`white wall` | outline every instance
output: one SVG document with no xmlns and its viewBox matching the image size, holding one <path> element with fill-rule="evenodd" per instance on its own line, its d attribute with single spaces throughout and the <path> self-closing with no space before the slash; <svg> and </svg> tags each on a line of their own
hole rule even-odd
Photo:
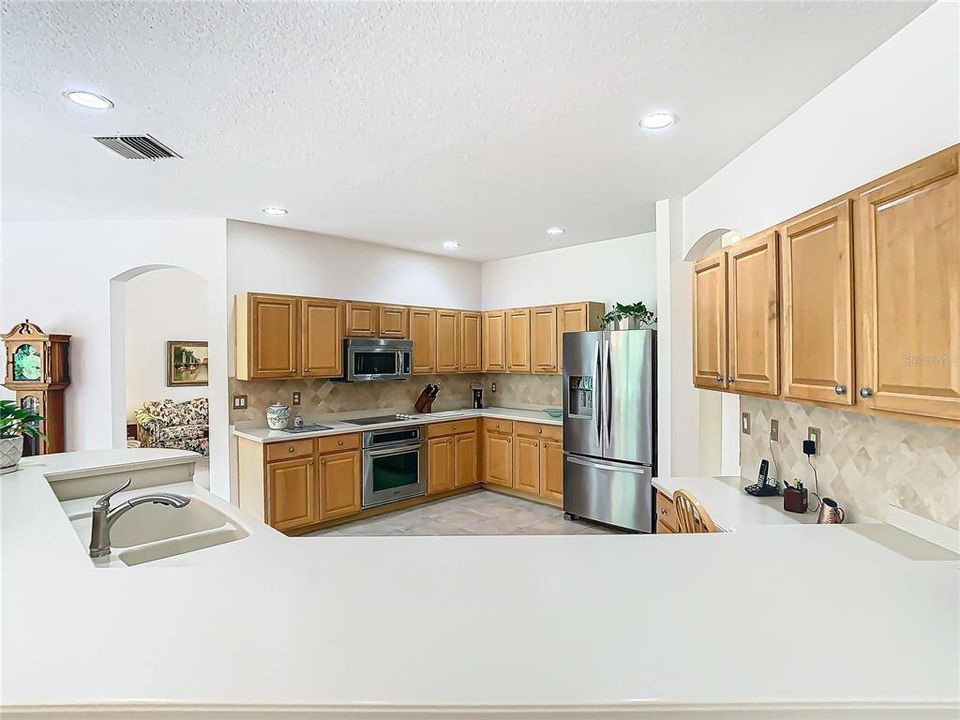
<svg viewBox="0 0 960 720">
<path fill-rule="evenodd" d="M 959 3 L 940 0 L 683 199 L 685 249 L 689 249 L 701 236 L 716 228 L 730 228 L 745 236 L 764 229 L 885 174 L 960 141 L 960 52 L 958 48 Z"/>
<path fill-rule="evenodd" d="M 487 309 L 581 301 L 603 301 L 609 306 L 616 302 L 633 302 L 641 300 L 655 311 L 657 302 L 656 233 L 647 233 L 488 262 L 482 264 L 482 308 Z"/>
<path fill-rule="evenodd" d="M 876 178 L 960 141 L 960 49 L 958 43 L 960 4 L 940 0 L 682 200 L 685 256 L 701 237 L 719 228 L 728 228 L 746 237 Z M 722 474 L 754 473 L 755 468 L 739 468 L 739 396 L 723 394 L 721 410 Z"/>
<path fill-rule="evenodd" d="M 208 386 L 167 387 L 167 340 L 207 341 L 208 332 L 207 311 L 207 282 L 202 276 L 179 268 L 167 268 L 142 274 L 128 281 L 126 288 L 126 405 L 128 421 L 133 421 L 133 413 L 147 401 L 169 398 L 178 401 L 208 396 Z"/>
<path fill-rule="evenodd" d="M 7 328 L 27 316 L 47 331 L 73 335 L 70 349 L 71 385 L 66 392 L 66 445 L 68 450 L 122 447 L 125 441 L 126 400 L 124 387 L 125 369 L 125 282 L 144 270 L 168 266 L 181 267 L 201 275 L 207 282 L 206 305 L 210 331 L 208 338 L 210 354 L 211 489 L 226 498 L 229 491 L 227 458 L 228 428 L 226 346 L 227 342 L 226 237 L 224 220 L 187 221 L 89 222 L 4 222 L 0 250 L 0 327 Z"/>
</svg>

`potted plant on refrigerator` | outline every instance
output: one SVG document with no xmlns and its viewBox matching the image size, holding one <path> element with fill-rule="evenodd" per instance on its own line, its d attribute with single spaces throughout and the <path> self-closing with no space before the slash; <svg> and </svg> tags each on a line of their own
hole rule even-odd
<svg viewBox="0 0 960 720">
<path fill-rule="evenodd" d="M 28 409 L 19 407 L 15 401 L 4 400 L 0 402 L 0 474 L 16 471 L 23 452 L 23 436 L 27 436 L 35 438 L 43 435 L 39 429 L 39 422 L 44 418 Z"/>
<path fill-rule="evenodd" d="M 653 325 L 656 321 L 656 315 L 640 301 L 630 304 L 615 303 L 612 309 L 603 316 L 602 321 L 606 328 L 617 330 L 625 330 L 640 329 L 645 326 Z"/>
</svg>

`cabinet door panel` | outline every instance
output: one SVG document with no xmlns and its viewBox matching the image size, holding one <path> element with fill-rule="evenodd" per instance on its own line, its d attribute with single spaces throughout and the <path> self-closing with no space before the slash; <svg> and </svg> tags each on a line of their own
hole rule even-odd
<svg viewBox="0 0 960 720">
<path fill-rule="evenodd" d="M 378 310 L 376 304 L 353 302 L 347 302 L 345 310 L 346 314 L 346 332 L 347 336 L 368 337 L 376 337 L 378 333 Z"/>
<path fill-rule="evenodd" d="M 541 440 L 540 445 L 540 495 L 545 498 L 562 502 L 563 496 L 563 448 L 562 441 L 550 440 Z"/>
<path fill-rule="evenodd" d="M 785 395 L 791 398 L 849 405 L 854 403 L 853 372 L 853 257 L 851 211 L 849 201 L 787 226 L 784 233 L 783 251 Z"/>
<path fill-rule="evenodd" d="M 379 336 L 385 338 L 406 338 L 408 330 L 408 308 L 403 306 L 381 305 L 379 308 L 379 315 L 378 328 Z"/>
<path fill-rule="evenodd" d="M 726 280 L 727 274 L 726 267 L 727 257 L 724 252 L 695 263 L 693 285 L 694 298 L 693 305 L 694 319 L 693 354 L 694 386 L 718 391 L 727 388 L 727 355 Z"/>
<path fill-rule="evenodd" d="M 532 372 L 540 374 L 555 374 L 558 369 L 558 334 L 557 307 L 538 307 L 531 310 L 530 348 Z"/>
<path fill-rule="evenodd" d="M 464 311 L 459 313 L 460 359 L 460 371 L 465 372 L 480 372 L 482 368 L 482 332 L 481 328 L 482 322 L 481 313 Z"/>
<path fill-rule="evenodd" d="M 300 330 L 298 320 L 298 298 L 260 295 L 250 297 L 251 334 L 252 349 L 251 378 L 290 378 L 298 375 L 298 354 Z"/>
<path fill-rule="evenodd" d="M 886 181 L 860 194 L 856 252 L 862 261 L 863 294 L 858 306 L 865 322 L 863 374 L 860 384 L 872 392 L 866 400 L 868 406 L 877 409 L 960 421 L 960 244 L 958 152 L 952 152 L 905 171 L 902 177 Z"/>
<path fill-rule="evenodd" d="M 478 483 L 478 475 L 477 471 L 478 459 L 477 434 L 473 432 L 455 436 L 454 440 L 455 446 L 455 475 L 456 487 L 464 487 Z"/>
<path fill-rule="evenodd" d="M 428 308 L 410 308 L 410 327 L 409 336 L 413 343 L 412 360 L 412 374 L 434 374 L 436 370 L 436 342 L 437 336 L 436 311 Z"/>
<path fill-rule="evenodd" d="M 428 453 L 428 494 L 449 490 L 455 487 L 454 465 L 455 461 L 454 456 L 455 452 L 453 438 L 448 437 L 428 439 L 427 449 Z"/>
<path fill-rule="evenodd" d="M 436 348 L 437 352 L 436 369 L 437 373 L 459 373 L 459 312 L 452 310 L 437 310 L 437 335 Z"/>
<path fill-rule="evenodd" d="M 361 510 L 360 453 L 352 450 L 320 456 L 320 516 L 322 520 L 354 514 Z"/>
<path fill-rule="evenodd" d="M 514 452 L 514 488 L 535 494 L 539 494 L 540 488 L 540 442 L 535 439 L 523 437 L 517 437 Z"/>
<path fill-rule="evenodd" d="M 506 366 L 507 372 L 529 372 L 531 368 L 530 363 L 530 312 L 528 308 L 506 311 L 506 355 L 507 361 Z"/>
<path fill-rule="evenodd" d="M 267 491 L 266 496 L 268 521 L 271 526 L 279 530 L 293 529 L 317 521 L 316 479 L 314 473 L 314 464 L 312 458 L 267 464 Z"/>
<path fill-rule="evenodd" d="M 738 243 L 727 250 L 729 307 L 728 387 L 733 390 L 772 395 L 779 394 L 779 317 L 778 238 L 776 232 Z"/>
<path fill-rule="evenodd" d="M 335 300 L 302 299 L 300 305 L 301 331 L 302 335 L 301 346 L 301 372 L 304 377 L 338 377 L 342 375 L 342 338 L 344 334 L 344 310 L 343 303 Z"/>
<path fill-rule="evenodd" d="M 513 468 L 512 437 L 497 433 L 486 433 L 484 439 L 484 478 L 486 482 L 507 487 L 513 487 Z"/>
<path fill-rule="evenodd" d="M 484 312 L 483 319 L 483 372 L 504 372 L 506 368 L 505 361 L 505 345 L 506 317 L 503 311 Z"/>
</svg>

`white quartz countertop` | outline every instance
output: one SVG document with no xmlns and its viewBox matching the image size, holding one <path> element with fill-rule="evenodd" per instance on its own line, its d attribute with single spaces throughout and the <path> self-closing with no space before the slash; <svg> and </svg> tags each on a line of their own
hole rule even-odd
<svg viewBox="0 0 960 720">
<path fill-rule="evenodd" d="M 484 417 L 559 426 L 563 424 L 562 418 L 552 418 L 543 411 L 505 408 L 491 408 L 469 409 L 443 411 L 426 414 L 408 414 L 417 422 L 404 421 L 388 422 L 371 425 L 358 425 L 350 423 L 348 419 L 391 414 L 391 410 L 375 410 L 329 415 L 315 421 L 317 424 L 326 425 L 330 429 L 308 432 L 293 433 L 280 430 L 272 430 L 256 423 L 238 424 L 234 429 L 234 435 L 256 442 L 265 443 L 384 429 L 414 424 L 426 424 Z"/>
<path fill-rule="evenodd" d="M 853 718 L 954 717 L 960 704 L 958 562 L 913 560 L 857 525 L 737 524 L 737 532 L 703 535 L 606 535 L 463 537 L 286 537 L 234 511 L 252 531 L 244 540 L 132 568 L 94 568 L 54 495 L 46 476 L 182 458 L 178 451 L 118 450 L 27 459 L 21 471 L 0 478 L 2 509 L 2 715 L 95 718 L 105 713 L 194 717 L 245 717 L 484 717 L 666 717 L 783 718 Z"/>
</svg>

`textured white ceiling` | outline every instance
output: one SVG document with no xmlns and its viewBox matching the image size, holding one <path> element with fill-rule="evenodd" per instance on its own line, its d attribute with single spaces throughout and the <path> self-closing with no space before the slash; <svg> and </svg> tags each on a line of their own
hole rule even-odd
<svg viewBox="0 0 960 720">
<path fill-rule="evenodd" d="M 433 252 L 447 239 L 460 240 L 462 257 L 487 260 L 652 230 L 654 200 L 690 191 L 916 15 L 929 3 L 886 2 L 553 4 L 193 3 L 3 2 L 2 64 L 3 215 L 5 219 L 117 219 L 227 217 L 293 227 Z M 113 132 L 150 132 L 186 159 L 154 163 L 122 160 L 89 138 Z M 90 89 L 112 98 L 117 109 L 99 113 L 70 104 L 59 95 L 65 89 Z M 680 113 L 680 124 L 663 134 L 643 133 L 636 125 L 642 114 L 664 108 Z M 287 205 L 291 215 L 274 221 L 258 212 L 267 204 Z M 569 228 L 560 239 L 544 234 L 553 224 Z"/>
</svg>

